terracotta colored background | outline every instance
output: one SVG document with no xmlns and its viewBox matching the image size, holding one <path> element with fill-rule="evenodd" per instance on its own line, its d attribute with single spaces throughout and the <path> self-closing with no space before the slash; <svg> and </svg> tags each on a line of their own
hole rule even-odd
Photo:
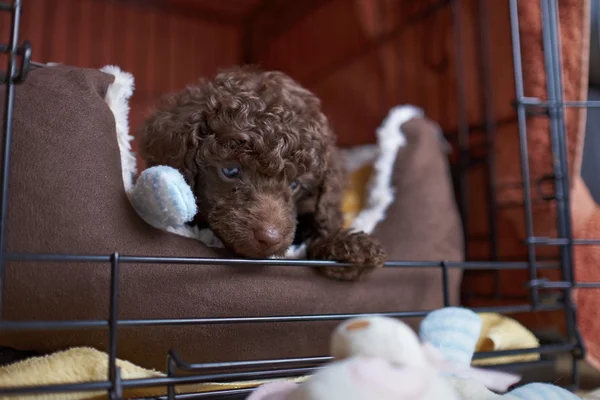
<svg viewBox="0 0 600 400">
<path fill-rule="evenodd" d="M 136 81 L 136 90 L 131 102 L 131 123 L 134 130 L 157 97 L 166 92 L 177 90 L 201 76 L 214 73 L 217 67 L 235 63 L 239 60 L 240 48 L 240 38 L 237 27 L 200 19 L 176 8 L 171 9 L 157 5 L 142 6 L 133 2 L 121 2 L 97 0 L 28 0 L 24 3 L 21 37 L 32 42 L 34 60 L 40 62 L 56 62 L 84 67 L 99 68 L 108 64 L 114 64 L 134 74 Z"/>
<path fill-rule="evenodd" d="M 457 182 L 457 194 L 468 211 L 463 213 L 469 238 L 468 254 L 470 259 L 522 260 L 526 250 L 510 226 L 499 218 L 489 218 L 490 208 L 510 207 L 510 204 L 499 204 L 487 195 L 488 176 L 497 166 L 487 158 L 489 144 L 484 125 L 486 111 L 491 116 L 500 141 L 503 127 L 515 123 L 513 70 L 499 67 L 500 61 L 512 57 L 508 19 L 508 2 L 497 2 L 492 15 L 475 0 L 455 1 L 455 9 L 445 0 L 208 0 L 26 0 L 20 37 L 33 41 L 33 60 L 41 62 L 50 61 L 95 68 L 115 63 L 136 76 L 136 91 L 131 103 L 131 121 L 133 130 L 160 94 L 179 89 L 202 76 L 213 75 L 218 68 L 246 62 L 258 63 L 266 68 L 283 70 L 316 92 L 320 97 L 343 146 L 374 142 L 374 130 L 391 107 L 399 103 L 411 103 L 424 108 L 427 114 L 441 125 L 453 146 L 452 162 L 466 178 Z M 493 296 L 498 289 L 506 296 L 502 302 L 525 303 L 525 272 L 469 273 L 465 279 L 465 300 L 468 305 L 499 303 Z M 502 232 L 496 249 L 489 245 L 492 231 Z M 481 36 L 481 16 L 489 32 L 490 39 Z M 489 87 L 484 84 L 486 73 L 495 76 Z M 486 104 L 486 88 L 491 102 Z M 7 31 L 6 20 L 0 28 Z M 535 324 L 545 317 L 536 316 Z"/>
</svg>

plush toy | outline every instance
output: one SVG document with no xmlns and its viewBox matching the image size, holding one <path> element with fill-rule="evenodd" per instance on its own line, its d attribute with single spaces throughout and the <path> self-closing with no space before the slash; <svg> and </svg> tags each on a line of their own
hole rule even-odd
<svg viewBox="0 0 600 400">
<path fill-rule="evenodd" d="M 247 400 L 303 400 L 314 399 L 341 400 L 398 400 L 402 399 L 437 400 L 459 400 L 452 388 L 440 377 L 430 370 L 413 366 L 399 367 L 394 367 L 383 359 L 355 356 L 346 360 L 335 362 L 318 372 L 305 383 L 298 385 L 287 382 L 279 382 L 267 384 L 259 388 Z"/>
<path fill-rule="evenodd" d="M 580 398 L 567 391 L 553 385 L 536 383 L 523 386 L 503 395 L 496 393 L 502 393 L 521 379 L 517 375 L 501 372 L 474 368 L 470 366 L 473 353 L 482 325 L 480 317 L 470 310 L 459 308 L 446 308 L 431 313 L 424 319 L 420 329 L 420 339 L 403 321 L 382 317 L 355 318 L 342 323 L 333 334 L 331 342 L 331 353 L 335 360 L 301 384 L 282 382 L 269 383 L 255 390 L 247 400 L 335 400 L 339 399 L 362 400 L 372 399 L 453 400 L 575 400 Z"/>
<path fill-rule="evenodd" d="M 192 221 L 197 212 L 196 200 L 191 188 L 178 170 L 168 166 L 153 166 L 141 172 L 136 182 L 128 190 L 128 195 L 132 205 L 140 217 L 155 228 L 178 234 L 186 237 L 198 239 L 209 247 L 222 248 L 223 244 L 217 236 L 209 229 L 200 229 L 187 223 Z"/>
<path fill-rule="evenodd" d="M 351 319 L 340 325 L 334 332 L 331 342 L 331 352 L 336 361 L 316 373 L 304 383 L 296 386 L 281 382 L 264 385 L 253 393 L 247 400 L 363 400 L 372 399 L 385 400 L 408 399 L 431 400 L 459 400 L 451 386 L 436 370 L 439 358 L 432 354 L 431 348 L 421 345 L 416 334 L 404 323 L 391 319 L 380 317 Z"/>
<path fill-rule="evenodd" d="M 473 353 L 480 335 L 483 324 L 480 316 L 470 310 L 456 307 L 449 307 L 431 312 L 422 322 L 420 328 L 420 337 L 422 341 L 429 344 L 438 350 L 446 360 L 453 363 L 459 370 L 467 367 L 471 364 Z M 580 398 L 568 391 L 557 386 L 541 383 L 533 383 L 517 388 L 506 394 L 500 395 L 492 392 L 486 386 L 487 382 L 481 379 L 477 380 L 451 373 L 448 377 L 448 381 L 458 394 L 460 399 L 469 400 L 580 400 Z M 496 393 L 501 391 L 496 389 Z"/>
<path fill-rule="evenodd" d="M 195 198 L 191 189 L 180 172 L 168 166 L 155 166 L 142 171 L 129 195 L 132 204 L 138 214 L 149 224 L 159 229 L 167 229 L 182 226 L 193 219 L 197 211 Z"/>
</svg>

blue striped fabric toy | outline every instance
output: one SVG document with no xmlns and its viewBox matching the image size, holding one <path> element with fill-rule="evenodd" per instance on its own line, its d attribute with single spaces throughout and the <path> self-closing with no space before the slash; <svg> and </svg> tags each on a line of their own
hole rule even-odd
<svg viewBox="0 0 600 400">
<path fill-rule="evenodd" d="M 466 366 L 470 365 L 477 341 L 481 330 L 482 324 L 480 317 L 471 310 L 457 307 L 449 307 L 430 312 L 421 323 L 419 334 L 422 342 L 427 343 L 438 349 L 445 359 L 454 363 Z M 493 393 L 480 383 L 456 377 L 448 376 L 455 389 L 463 400 L 582 400 L 577 396 L 564 389 L 554 385 L 542 383 L 532 383 L 517 388 L 503 395 Z"/>
</svg>

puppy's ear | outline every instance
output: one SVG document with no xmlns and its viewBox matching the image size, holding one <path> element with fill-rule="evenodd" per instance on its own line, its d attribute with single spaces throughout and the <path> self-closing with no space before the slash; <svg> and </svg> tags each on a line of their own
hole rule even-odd
<svg viewBox="0 0 600 400">
<path fill-rule="evenodd" d="M 319 237 L 328 237 L 335 234 L 343 228 L 344 218 L 343 220 L 342 203 L 343 195 L 346 185 L 346 172 L 339 152 L 335 146 L 330 146 L 327 150 L 326 162 L 326 166 L 317 196 L 316 210 L 314 216 L 314 226 Z"/>
<path fill-rule="evenodd" d="M 167 165 L 177 169 L 181 172 L 191 186 L 194 181 L 197 170 L 195 159 L 200 145 L 201 127 L 204 114 L 203 99 L 199 90 L 188 88 L 182 92 L 163 98 L 157 108 L 141 126 L 138 133 L 138 150 L 148 167 L 159 165 Z"/>
</svg>

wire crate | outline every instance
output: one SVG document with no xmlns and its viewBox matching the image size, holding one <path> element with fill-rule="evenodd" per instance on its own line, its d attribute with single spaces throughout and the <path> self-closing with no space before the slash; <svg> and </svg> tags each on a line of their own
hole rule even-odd
<svg viewBox="0 0 600 400">
<path fill-rule="evenodd" d="M 94 255 L 80 254 L 44 254 L 14 253 L 5 251 L 8 187 L 10 178 L 11 120 L 14 104 L 15 87 L 25 80 L 31 63 L 31 43 L 19 39 L 20 10 L 28 5 L 25 1 L 0 2 L 0 12 L 11 14 L 10 38 L 0 38 L 8 44 L 0 44 L 0 51 L 8 57 L 3 83 L 6 87 L 3 133 L 2 191 L 0 213 L 0 308 L 5 262 L 12 261 L 103 263 L 110 271 L 110 307 L 108 320 L 34 321 L 0 321 L 0 330 L 24 330 L 85 328 L 108 330 L 109 370 L 105 381 L 38 387 L 0 389 L 0 396 L 89 391 L 106 391 L 112 399 L 122 398 L 123 389 L 160 386 L 168 388 L 167 398 L 244 398 L 251 389 L 240 389 L 190 394 L 175 394 L 175 385 L 298 376 L 309 373 L 329 361 L 329 357 L 308 357 L 284 359 L 206 363 L 192 363 L 173 349 L 165 355 L 167 377 L 130 380 L 123 380 L 116 364 L 118 335 L 121 327 L 196 325 L 317 321 L 340 321 L 360 314 L 278 315 L 184 319 L 119 319 L 120 268 L 130 263 L 209 265 L 266 265 L 296 267 L 319 267 L 344 264 L 323 261 L 277 260 L 200 259 L 133 256 L 118 253 Z M 476 270 L 494 274 L 506 270 L 528 271 L 529 300 L 524 304 L 478 307 L 474 311 L 502 313 L 560 311 L 566 327 L 567 336 L 562 342 L 543 344 L 540 348 L 483 353 L 476 353 L 475 358 L 533 353 L 541 353 L 542 359 L 537 362 L 502 365 L 497 368 L 522 371 L 548 364 L 556 354 L 569 354 L 571 361 L 571 381 L 564 386 L 575 390 L 579 385 L 578 362 L 585 356 L 585 348 L 578 328 L 576 310 L 571 297 L 572 290 L 580 288 L 600 288 L 598 283 L 577 283 L 573 266 L 574 245 L 600 245 L 600 240 L 574 239 L 572 231 L 564 109 L 572 107 L 599 107 L 600 103 L 566 101 L 563 97 L 562 64 L 560 56 L 558 22 L 558 0 L 541 0 L 547 95 L 546 99 L 528 97 L 524 92 L 517 0 L 505 0 L 510 2 L 511 35 L 516 91 L 515 104 L 519 129 L 523 187 L 530 187 L 541 182 L 531 182 L 526 118 L 533 113 L 548 119 L 554 165 L 553 175 L 545 178 L 552 183 L 552 192 L 548 199 L 557 205 L 557 238 L 538 237 L 534 235 L 531 193 L 523 189 L 524 199 L 527 261 L 498 261 L 494 255 L 498 240 L 496 231 L 497 207 L 492 204 L 487 211 L 491 234 L 485 238 L 492 250 L 490 260 L 458 262 L 387 261 L 386 268 L 426 268 L 438 270 L 442 277 L 444 305 L 449 305 L 448 271 L 453 269 Z M 454 181 L 464 226 L 468 226 L 469 215 L 467 172 L 474 161 L 468 149 L 469 127 L 465 118 L 464 90 L 459 90 L 456 101 L 459 106 L 459 130 L 445 133 L 458 143 L 460 151 L 453 165 Z M 490 88 L 491 68 L 487 50 L 491 43 L 485 13 L 481 13 L 481 72 L 486 108 L 485 123 L 482 127 L 488 148 L 497 140 L 491 107 L 493 96 Z M 462 49 L 458 4 L 460 0 L 431 2 L 416 14 L 431 14 L 443 6 L 453 9 L 455 50 L 460 56 Z M 493 155 L 490 151 L 480 162 L 486 163 L 490 180 L 487 190 L 491 199 L 496 198 Z M 535 254 L 539 246 L 553 246 L 558 248 L 560 255 L 558 262 L 540 260 Z M 400 310 L 384 315 L 400 318 L 424 316 L 429 311 Z M 539 270 L 553 268 L 560 270 L 560 280 L 552 281 L 540 277 Z M 458 64 L 456 77 L 459 87 L 465 86 L 462 67 Z M 549 298 L 543 296 L 549 289 L 559 294 Z M 480 7 L 489 7 L 489 2 L 480 0 Z"/>
</svg>

